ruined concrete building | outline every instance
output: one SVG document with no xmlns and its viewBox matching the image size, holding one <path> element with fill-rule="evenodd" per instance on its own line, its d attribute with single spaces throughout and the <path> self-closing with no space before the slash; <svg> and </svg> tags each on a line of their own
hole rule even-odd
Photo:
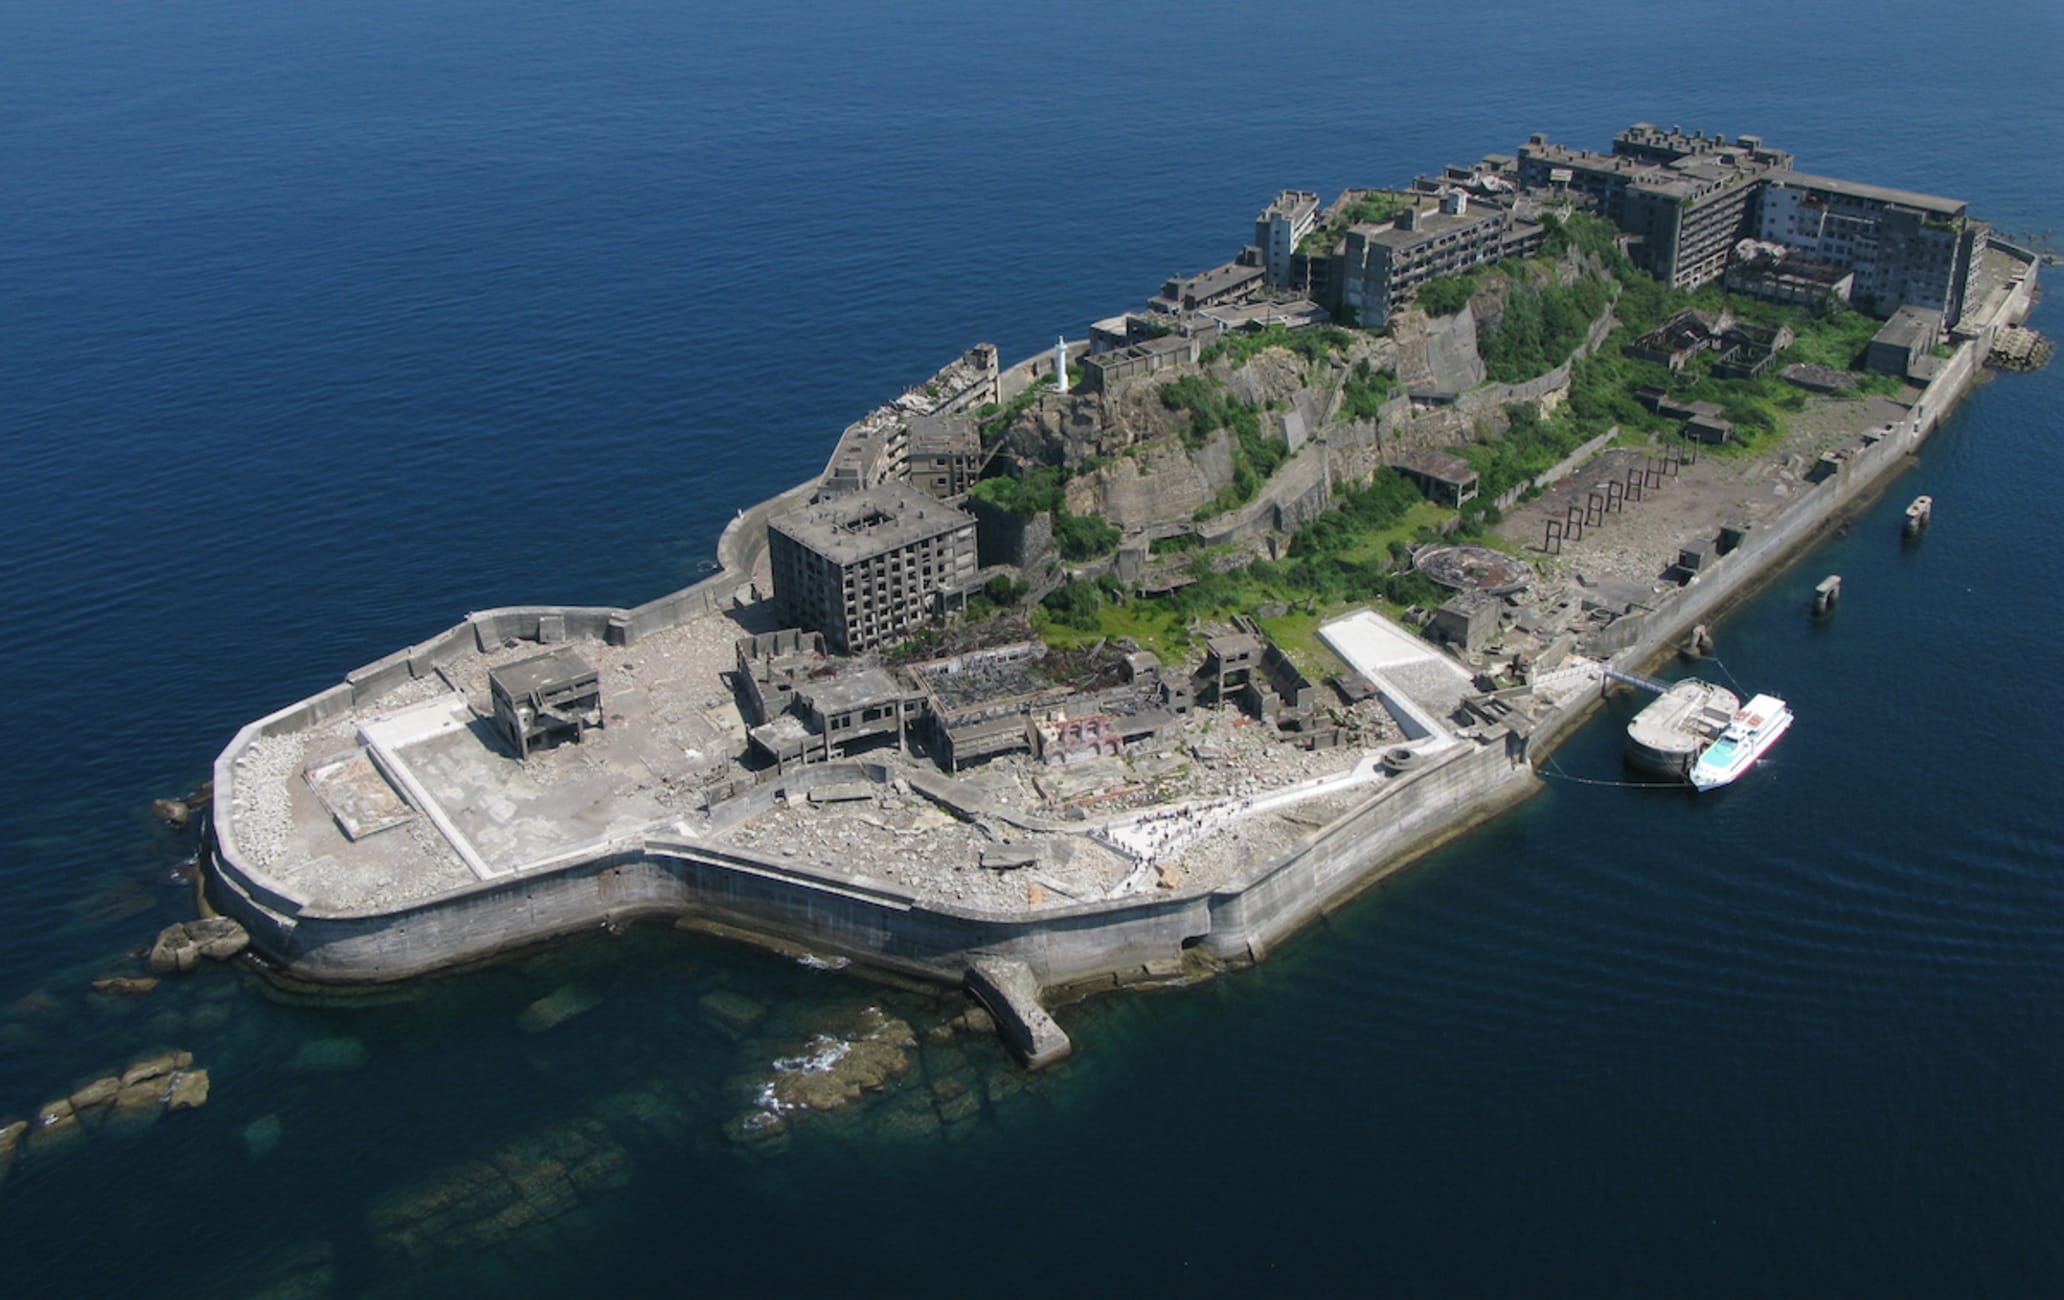
<svg viewBox="0 0 2064 1300">
<path fill-rule="evenodd" d="M 823 633 L 832 650 L 842 654 L 856 654 L 897 639 L 962 603 L 977 574 L 975 519 L 964 512 L 908 487 L 881 486 L 804 507 L 775 518 L 769 525 L 769 552 L 775 597 L 786 622 Z"/>
</svg>

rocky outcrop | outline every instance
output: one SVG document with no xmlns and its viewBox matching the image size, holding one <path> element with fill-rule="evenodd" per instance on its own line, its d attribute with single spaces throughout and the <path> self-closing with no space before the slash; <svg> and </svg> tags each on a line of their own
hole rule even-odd
<svg viewBox="0 0 2064 1300">
<path fill-rule="evenodd" d="M 149 964 L 152 971 L 160 974 L 192 971 L 204 960 L 225 961 L 237 955 L 249 946 L 249 936 L 240 924 L 228 918 L 209 917 L 168 926 L 161 932 L 150 951 Z"/>
<path fill-rule="evenodd" d="M 23 1152 L 50 1155 L 91 1133 L 109 1130 L 127 1131 L 149 1126 L 164 1112 L 196 1108 L 207 1101 L 210 1087 L 208 1071 L 196 1067 L 191 1053 L 177 1050 L 164 1052 L 139 1060 L 120 1072 L 99 1076 L 63 1097 L 47 1102 L 31 1120 L 0 1124 L 0 1180 Z"/>
<path fill-rule="evenodd" d="M 183 831 L 190 826 L 194 817 L 208 806 L 213 797 L 213 781 L 208 781 L 182 798 L 153 800 L 152 812 L 167 828 Z"/>
<path fill-rule="evenodd" d="M 1099 514 L 1128 533 L 1167 524 L 1188 523 L 1199 507 L 1213 498 L 1232 478 L 1232 440 L 1222 431 L 1212 436 L 1198 452 L 1190 453 L 1174 438 L 1137 450 L 1069 483 L 1069 507 L 1077 513 Z"/>
<path fill-rule="evenodd" d="M 821 1036 L 811 1041 L 801 1054 L 775 1061 L 775 1072 L 764 1093 L 769 1109 L 782 1114 L 793 1110 L 826 1111 L 839 1110 L 907 1073 L 912 1066 L 907 1052 L 917 1044 L 909 1024 L 871 1007 L 864 1011 L 850 1036 Z"/>
</svg>

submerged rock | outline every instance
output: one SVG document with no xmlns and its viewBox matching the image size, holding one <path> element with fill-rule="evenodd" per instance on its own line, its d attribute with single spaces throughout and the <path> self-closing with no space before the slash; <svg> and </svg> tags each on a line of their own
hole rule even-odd
<svg viewBox="0 0 2064 1300">
<path fill-rule="evenodd" d="M 153 814 L 168 827 L 175 830 L 181 830 L 187 827 L 191 819 L 192 811 L 183 800 L 160 799 L 153 801 L 152 806 Z"/>
<path fill-rule="evenodd" d="M 268 1114 L 248 1124 L 241 1132 L 242 1139 L 250 1156 L 254 1159 L 261 1159 L 270 1154 L 278 1147 L 283 1135 L 283 1123 L 276 1114 Z"/>
<path fill-rule="evenodd" d="M 90 985 L 92 992 L 125 997 L 135 997 L 148 994 L 158 987 L 160 980 L 153 976 L 132 977 L 118 976 L 93 980 Z"/>
<path fill-rule="evenodd" d="M 38 1016 L 52 1014 L 63 1010 L 62 1003 L 46 991 L 38 989 L 17 999 L 4 1009 L 13 1016 Z"/>
<path fill-rule="evenodd" d="M 740 1038 L 758 1024 L 767 1014 L 766 1007 L 741 994 L 719 988 L 698 998 L 698 1005 L 707 1017 L 722 1030 L 735 1039 Z"/>
<path fill-rule="evenodd" d="M 288 1063 L 289 1069 L 302 1073 L 326 1073 L 356 1070 L 364 1066 L 369 1054 L 364 1042 L 356 1038 L 339 1036 L 306 1041 Z"/>
<path fill-rule="evenodd" d="M 785 1117 L 771 1110 L 757 1109 L 745 1112 L 728 1121 L 724 1128 L 725 1137 L 734 1144 L 764 1150 L 785 1148 L 789 1140 L 789 1126 Z"/>
<path fill-rule="evenodd" d="M 554 1234 L 540 1230 L 559 1227 L 596 1196 L 626 1186 L 633 1172 L 630 1157 L 598 1121 L 584 1120 L 549 1128 L 504 1145 L 483 1158 L 448 1167 L 377 1199 L 368 1215 L 368 1225 L 382 1250 L 417 1264 L 450 1252 L 522 1247 L 543 1252 L 553 1249 Z"/>
<path fill-rule="evenodd" d="M 529 1033 L 545 1032 L 599 1005 L 602 1000 L 599 995 L 574 985 L 568 985 L 555 990 L 546 996 L 531 1003 L 519 1016 L 517 1022 L 520 1028 Z"/>
<path fill-rule="evenodd" d="M 873 1120 L 874 1129 L 881 1137 L 898 1140 L 938 1140 L 941 1130 L 941 1121 L 927 1094 L 913 1090 L 883 1105 Z"/>
<path fill-rule="evenodd" d="M 20 1148 L 30 1125 L 25 1121 L 16 1121 L 0 1127 L 0 1181 L 4 1179 Z"/>
<path fill-rule="evenodd" d="M 59 1148 L 78 1138 L 82 1131 L 77 1117 L 68 1099 L 59 1099 L 45 1105 L 30 1124 L 27 1139 L 31 1148 L 40 1153 Z"/>
</svg>

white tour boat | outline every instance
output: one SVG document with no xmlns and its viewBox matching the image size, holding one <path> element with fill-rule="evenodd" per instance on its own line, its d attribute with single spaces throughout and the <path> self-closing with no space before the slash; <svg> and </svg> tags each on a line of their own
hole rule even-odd
<svg viewBox="0 0 2064 1300">
<path fill-rule="evenodd" d="M 1692 767 L 1689 778 L 1696 790 L 1703 791 L 1730 784 L 1741 776 L 1781 738 L 1793 721 L 1793 714 L 1783 700 L 1771 695 L 1756 695 L 1736 712 L 1718 739 L 1703 752 Z"/>
</svg>

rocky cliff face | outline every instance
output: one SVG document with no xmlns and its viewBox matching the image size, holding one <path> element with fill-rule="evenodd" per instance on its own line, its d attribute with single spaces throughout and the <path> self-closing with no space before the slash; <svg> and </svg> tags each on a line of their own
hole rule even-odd
<svg viewBox="0 0 2064 1300">
<path fill-rule="evenodd" d="M 1300 520 L 1319 498 L 1312 484 L 1365 477 L 1409 451 L 1440 449 L 1503 432 L 1505 393 L 1485 391 L 1486 369 L 1478 347 L 1479 331 L 1496 326 L 1510 286 L 1503 276 L 1490 275 L 1462 312 L 1438 319 L 1407 310 L 1382 337 L 1356 333 L 1348 347 L 1312 362 L 1286 349 L 1268 349 L 1237 364 L 1220 357 L 1204 371 L 1229 397 L 1259 409 L 1263 434 L 1286 441 L 1293 454 L 1260 495 L 1275 519 Z M 1169 371 L 1120 384 L 1112 393 L 1045 397 L 1004 434 L 1002 452 L 1022 466 L 1069 465 L 1079 470 L 1066 489 L 1070 512 L 1102 515 L 1129 534 L 1172 531 L 1192 523 L 1198 508 L 1214 499 L 1234 479 L 1236 439 L 1219 429 L 1197 447 L 1188 446 L 1189 415 L 1166 407 L 1161 389 L 1187 371 Z M 1395 373 L 1406 393 L 1386 403 L 1375 419 L 1345 415 L 1342 388 L 1362 361 L 1372 370 Z M 1573 261 L 1555 269 L 1565 283 L 1583 269 Z M 1519 396 L 1551 405 L 1561 393 L 1528 393 Z M 1456 394 L 1470 394 L 1460 406 L 1446 403 Z M 1323 467 L 1301 464 L 1307 457 L 1323 461 Z"/>
</svg>

